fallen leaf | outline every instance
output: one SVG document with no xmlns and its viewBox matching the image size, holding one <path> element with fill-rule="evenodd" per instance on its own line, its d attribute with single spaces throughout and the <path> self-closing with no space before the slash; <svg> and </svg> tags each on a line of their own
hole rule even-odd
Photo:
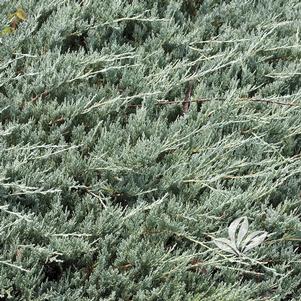
<svg viewBox="0 0 301 301">
<path fill-rule="evenodd" d="M 247 245 L 246 243 L 246 247 L 245 245 L 243 252 L 246 252 L 260 245 L 266 238 L 268 234 L 267 232 L 262 232 L 262 234 L 260 235 L 258 235 L 251 239 Z"/>
<path fill-rule="evenodd" d="M 15 11 L 15 16 L 19 19 L 23 21 L 27 20 L 27 15 L 23 9 L 22 8 L 18 8 L 16 12 Z"/>
<path fill-rule="evenodd" d="M 10 25 L 5 27 L 1 30 L 0 35 L 1 36 L 7 35 L 13 33 L 17 28 L 19 24 L 20 23 L 26 20 L 27 20 L 27 15 L 23 9 L 22 8 L 18 8 L 15 13 L 9 14 L 8 17 Z"/>
<path fill-rule="evenodd" d="M 214 244 L 219 248 L 224 251 L 238 256 L 239 252 L 236 247 L 234 242 L 230 241 L 229 239 L 221 238 L 215 238 L 217 239 L 213 239 Z"/>
<path fill-rule="evenodd" d="M 248 231 L 249 227 L 248 219 L 245 217 L 242 222 L 241 225 L 241 226 L 238 233 L 237 238 L 236 244 L 239 249 L 239 245 L 240 246 L 243 239 L 246 235 Z"/>
<path fill-rule="evenodd" d="M 4 36 L 10 34 L 14 31 L 14 29 L 8 26 L 7 26 L 3 28 L 0 34 L 2 36 Z"/>
</svg>

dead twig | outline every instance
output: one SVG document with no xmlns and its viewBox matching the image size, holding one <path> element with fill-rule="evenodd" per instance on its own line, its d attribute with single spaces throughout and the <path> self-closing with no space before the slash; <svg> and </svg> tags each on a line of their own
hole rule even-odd
<svg viewBox="0 0 301 301">
<path fill-rule="evenodd" d="M 48 91 L 44 91 L 44 92 L 33 97 L 32 98 L 32 102 L 35 103 L 39 98 L 43 98 L 49 95 L 49 92 Z"/>
<path fill-rule="evenodd" d="M 191 96 L 192 89 L 192 85 L 190 82 L 188 85 L 188 89 L 186 93 L 184 101 L 182 102 L 183 108 L 183 112 L 184 114 L 188 112 L 190 106 Z"/>
<path fill-rule="evenodd" d="M 183 102 L 179 101 L 160 100 L 155 104 L 158 105 L 163 105 L 182 104 L 184 113 L 187 113 L 190 103 L 197 103 L 199 104 L 211 101 L 226 101 L 226 98 L 209 98 L 189 99 L 187 102 L 186 97 Z M 273 99 L 255 98 L 242 97 L 237 100 L 244 101 L 261 102 L 269 104 L 273 104 L 286 106 L 295 107 L 299 107 L 301 106 L 297 104 L 292 102 L 283 102 Z M 129 104 L 128 107 L 142 107 L 142 104 Z"/>
</svg>

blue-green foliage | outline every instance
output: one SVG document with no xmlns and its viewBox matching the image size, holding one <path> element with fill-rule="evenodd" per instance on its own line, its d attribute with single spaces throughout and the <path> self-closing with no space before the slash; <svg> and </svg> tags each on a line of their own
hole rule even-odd
<svg viewBox="0 0 301 301">
<path fill-rule="evenodd" d="M 146 0 L 101 0 L 14 0 L 0 2 L 0 30 L 10 23 L 6 16 L 20 7 L 27 13 L 27 20 L 20 23 L 14 32 L 0 37 L 0 152 L 1 158 L 0 199 L 0 300 L 187 300 L 200 301 L 299 300 L 301 294 L 300 229 L 301 72 L 300 67 L 301 3 L 297 0 L 252 1 L 248 0 Z M 226 237 L 228 224 L 239 216 L 248 216 L 252 230 L 264 230 L 271 234 L 265 242 L 248 254 L 249 258 L 232 258 L 218 250 L 211 241 L 211 237 Z"/>
</svg>

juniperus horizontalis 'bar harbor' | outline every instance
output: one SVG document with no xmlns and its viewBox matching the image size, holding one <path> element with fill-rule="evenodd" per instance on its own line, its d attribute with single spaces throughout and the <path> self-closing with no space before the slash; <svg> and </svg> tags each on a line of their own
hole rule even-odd
<svg viewBox="0 0 301 301">
<path fill-rule="evenodd" d="M 0 1 L 0 117 L 1 121 L 0 234 L 0 300 L 192 300 L 196 301 L 299 300 L 301 294 L 300 233 L 301 112 L 300 29 L 301 6 L 299 1 L 289 0 L 262 1 L 166 0 L 126 1 L 66 0 L 18 1 Z M 228 229 L 233 247 L 225 247 Z"/>
</svg>

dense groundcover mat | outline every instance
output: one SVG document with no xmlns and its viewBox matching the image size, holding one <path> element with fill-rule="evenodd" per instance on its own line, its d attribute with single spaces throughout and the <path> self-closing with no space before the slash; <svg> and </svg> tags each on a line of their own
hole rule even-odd
<svg viewBox="0 0 301 301">
<path fill-rule="evenodd" d="M 0 5 L 0 144 L 1 164 L 0 193 L 0 300 L 192 300 L 196 301 L 301 300 L 301 244 L 300 208 L 301 94 L 301 3 L 297 0 L 252 1 L 184 0 L 113 1 L 109 0 L 39 0 L 9 1 L 1 0 Z"/>
</svg>

